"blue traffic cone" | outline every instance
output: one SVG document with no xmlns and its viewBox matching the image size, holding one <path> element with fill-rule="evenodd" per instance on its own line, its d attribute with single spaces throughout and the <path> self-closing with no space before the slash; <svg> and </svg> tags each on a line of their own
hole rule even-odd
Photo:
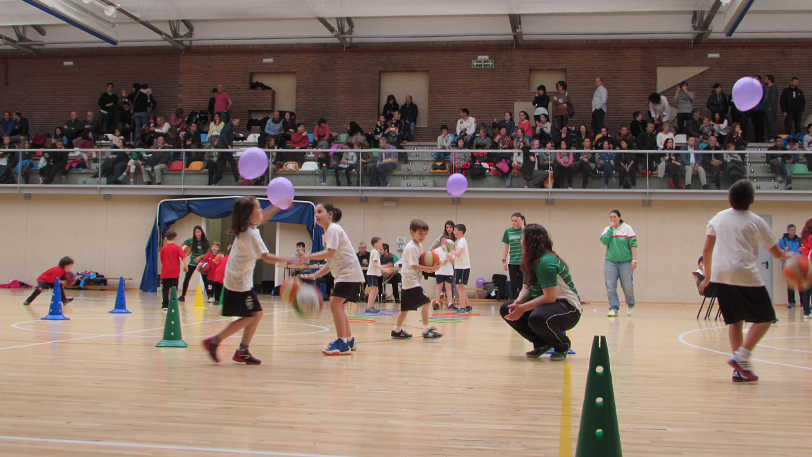
<svg viewBox="0 0 812 457">
<path fill-rule="evenodd" d="M 56 278 L 54 284 L 52 298 L 49 310 L 49 314 L 40 320 L 71 320 L 63 315 L 62 307 L 61 290 L 60 284 L 58 278 Z"/>
<path fill-rule="evenodd" d="M 128 314 L 132 312 L 127 309 L 126 305 L 125 290 L 125 282 L 122 276 L 119 281 L 119 285 L 114 308 L 113 310 L 109 311 L 109 313 L 117 313 Z"/>
</svg>

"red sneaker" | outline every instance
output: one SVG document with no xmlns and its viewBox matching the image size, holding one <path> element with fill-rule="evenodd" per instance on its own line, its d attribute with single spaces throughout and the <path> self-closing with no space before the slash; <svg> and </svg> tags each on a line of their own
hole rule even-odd
<svg viewBox="0 0 812 457">
<path fill-rule="evenodd" d="M 235 361 L 248 364 L 249 365 L 257 365 L 262 364 L 260 360 L 252 356 L 249 351 L 245 350 L 240 350 L 238 349 L 235 353 L 232 358 Z"/>
<path fill-rule="evenodd" d="M 216 352 L 219 342 L 214 342 L 214 337 L 210 337 L 203 340 L 202 343 L 204 347 L 208 352 L 210 357 L 216 362 L 219 363 L 219 359 L 217 356 Z"/>
</svg>

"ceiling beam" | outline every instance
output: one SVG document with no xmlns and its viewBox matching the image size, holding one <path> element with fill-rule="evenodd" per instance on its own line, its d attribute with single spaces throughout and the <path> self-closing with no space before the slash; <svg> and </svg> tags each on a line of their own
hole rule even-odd
<svg viewBox="0 0 812 457">
<path fill-rule="evenodd" d="M 696 32 L 693 42 L 694 46 L 701 44 L 708 39 L 713 29 L 711 25 L 722 4 L 722 0 L 714 0 L 714 2 L 711 6 L 708 12 L 704 13 L 704 18 L 698 15 L 701 12 L 697 12 L 697 17 L 701 19 L 700 23 L 694 25 Z"/>
<path fill-rule="evenodd" d="M 31 55 L 35 54 L 35 50 L 34 50 L 29 47 L 22 44 L 15 40 L 4 35 L 0 35 L 0 40 L 2 43 L 15 48 L 26 53 Z"/>
<path fill-rule="evenodd" d="M 178 41 L 160 29 L 148 22 L 141 19 L 120 6 L 111 0 L 99 0 L 101 3 L 112 6 L 120 13 L 152 31 L 160 36 L 164 40 L 171 44 L 180 50 L 189 50 L 188 46 Z"/>
<path fill-rule="evenodd" d="M 348 48 L 352 46 L 351 45 L 348 40 L 337 31 L 325 18 L 321 17 L 316 18 L 344 47 L 344 48 Z"/>
<path fill-rule="evenodd" d="M 31 26 L 38 34 L 42 36 L 46 36 L 46 32 L 44 28 L 40 25 L 31 25 Z"/>
<path fill-rule="evenodd" d="M 521 14 L 509 14 L 509 19 L 511 30 L 512 36 L 513 34 L 514 45 L 519 46 L 524 44 L 522 28 L 521 21 Z"/>
</svg>

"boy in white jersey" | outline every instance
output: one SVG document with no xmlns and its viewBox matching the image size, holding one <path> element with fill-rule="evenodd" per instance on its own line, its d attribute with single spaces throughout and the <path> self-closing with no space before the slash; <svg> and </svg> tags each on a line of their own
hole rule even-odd
<svg viewBox="0 0 812 457">
<path fill-rule="evenodd" d="M 758 270 L 758 242 L 777 260 L 787 259 L 790 254 L 777 247 L 780 237 L 776 237 L 763 219 L 748 209 L 754 200 L 755 191 L 750 181 L 742 178 L 730 187 L 728 198 L 731 208 L 720 212 L 708 223 L 703 255 L 705 278 L 700 285 L 700 293 L 704 293 L 706 287 L 713 284 L 724 320 L 729 328 L 728 334 L 733 356 L 728 362 L 734 369 L 732 380 L 736 382 L 758 381 L 749 362 L 750 353 L 766 333 L 775 319 L 775 312 L 768 292 Z M 744 338 L 743 325 L 745 321 L 753 323 Z"/>
<path fill-rule="evenodd" d="M 401 310 L 394 329 L 391 333 L 392 339 L 407 339 L 413 337 L 401 328 L 408 312 L 422 308 L 422 319 L 424 327 L 423 337 L 427 339 L 438 338 L 442 336 L 436 329 L 429 324 L 429 305 L 431 301 L 425 294 L 419 282 L 420 271 L 429 273 L 437 271 L 439 267 L 439 262 L 430 267 L 420 266 L 420 258 L 423 252 L 421 243 L 425 240 L 429 229 L 428 224 L 421 220 L 415 219 L 410 222 L 410 232 L 412 239 L 406 246 L 403 252 L 401 276 L 402 274 Z"/>
<path fill-rule="evenodd" d="M 464 237 L 466 230 L 465 224 L 457 224 L 454 229 L 454 234 L 456 238 L 456 248 L 450 252 L 456 257 L 455 264 L 455 282 L 460 302 L 460 308 L 456 314 L 470 313 L 473 309 L 469 302 L 467 295 L 464 289 L 468 282 L 471 268 L 469 252 L 467 241 Z"/>
<path fill-rule="evenodd" d="M 381 265 L 381 258 L 380 251 L 382 248 L 382 239 L 379 237 L 374 237 L 370 240 L 373 248 L 370 254 L 368 268 L 366 278 L 369 289 L 368 304 L 368 308 L 364 311 L 367 313 L 377 313 L 381 312 L 373 306 L 375 302 L 382 284 L 382 271 L 388 275 L 391 274 L 391 270 Z"/>
</svg>

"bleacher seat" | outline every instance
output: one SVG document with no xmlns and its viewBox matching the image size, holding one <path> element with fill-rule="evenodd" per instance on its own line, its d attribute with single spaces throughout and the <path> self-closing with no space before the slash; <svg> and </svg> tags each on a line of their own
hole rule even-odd
<svg viewBox="0 0 812 457">
<path fill-rule="evenodd" d="M 201 161 L 195 161 L 190 163 L 186 170 L 189 171 L 200 171 L 204 168 L 204 163 Z"/>
<path fill-rule="evenodd" d="M 166 170 L 169 171 L 182 171 L 184 167 L 183 168 L 184 163 L 181 161 L 176 161 L 171 164 L 171 166 Z"/>
<path fill-rule="evenodd" d="M 808 169 L 807 165 L 803 164 L 793 164 L 791 167 L 791 171 L 793 175 L 795 175 L 812 174 Z"/>
<path fill-rule="evenodd" d="M 315 162 L 304 162 L 300 169 L 298 170 L 303 171 L 317 171 L 318 169 L 318 164 Z"/>
<path fill-rule="evenodd" d="M 346 141 L 348 135 L 347 133 L 343 133 L 338 136 L 338 142 L 343 143 Z"/>
<path fill-rule="evenodd" d="M 246 142 L 253 143 L 258 142 L 259 138 L 259 134 L 258 133 L 249 134 L 245 141 Z"/>
<path fill-rule="evenodd" d="M 308 135 L 310 143 L 312 144 L 314 140 L 314 135 L 311 133 L 308 134 Z"/>
<path fill-rule="evenodd" d="M 685 134 L 679 134 L 674 136 L 674 145 L 683 145 L 687 144 L 687 135 Z"/>
</svg>

